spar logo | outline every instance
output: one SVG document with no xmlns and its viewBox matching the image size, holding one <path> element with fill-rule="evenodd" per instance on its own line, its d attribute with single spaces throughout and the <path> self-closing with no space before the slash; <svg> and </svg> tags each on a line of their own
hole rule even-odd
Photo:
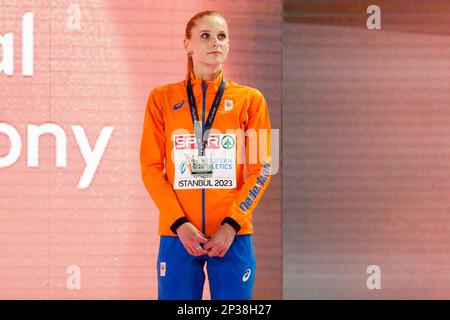
<svg viewBox="0 0 450 320">
<path fill-rule="evenodd" d="M 226 135 L 222 137 L 221 143 L 223 148 L 226 149 L 230 149 L 234 147 L 235 142 L 232 136 L 228 135 Z"/>
<path fill-rule="evenodd" d="M 188 149 L 197 149 L 197 144 L 194 135 L 179 135 L 174 137 L 175 145 L 175 149 L 179 150 Z M 219 149 L 220 147 L 220 136 L 218 135 L 210 135 L 207 142 L 206 147 L 208 149 Z"/>
</svg>

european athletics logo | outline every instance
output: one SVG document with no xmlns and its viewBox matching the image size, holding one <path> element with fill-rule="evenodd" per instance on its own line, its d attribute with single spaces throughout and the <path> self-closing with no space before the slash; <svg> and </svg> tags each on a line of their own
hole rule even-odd
<svg viewBox="0 0 450 320">
<path fill-rule="evenodd" d="M 183 161 L 182 162 L 180 166 L 180 170 L 181 174 L 184 174 L 186 171 L 186 163 L 187 161 L 185 160 Z"/>
<path fill-rule="evenodd" d="M 189 156 L 185 154 L 186 160 L 183 160 L 180 165 L 180 171 L 183 176 L 188 168 L 190 173 L 192 167 L 191 160 Z"/>
</svg>

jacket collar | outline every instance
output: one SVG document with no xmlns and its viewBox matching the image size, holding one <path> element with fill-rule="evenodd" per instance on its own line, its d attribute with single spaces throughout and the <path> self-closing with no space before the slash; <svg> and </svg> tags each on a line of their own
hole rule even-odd
<svg viewBox="0 0 450 320">
<path fill-rule="evenodd" d="M 195 72 L 191 71 L 191 82 L 193 89 L 194 94 L 196 97 L 203 94 L 202 87 L 202 82 L 205 82 L 204 86 L 205 85 L 207 84 L 207 92 L 208 94 L 217 92 L 223 77 L 223 69 L 221 69 L 219 73 L 215 79 L 211 80 L 204 80 L 200 77 L 196 78 L 194 73 Z"/>
</svg>

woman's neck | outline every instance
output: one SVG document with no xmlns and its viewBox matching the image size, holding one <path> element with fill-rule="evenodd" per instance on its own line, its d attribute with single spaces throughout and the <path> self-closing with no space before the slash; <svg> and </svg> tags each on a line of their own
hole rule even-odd
<svg viewBox="0 0 450 320">
<path fill-rule="evenodd" d="M 213 67 L 206 66 L 202 66 L 196 67 L 194 64 L 194 74 L 196 78 L 200 78 L 200 76 L 203 80 L 210 81 L 214 80 L 218 75 L 221 71 L 222 65 L 218 65 Z"/>
</svg>

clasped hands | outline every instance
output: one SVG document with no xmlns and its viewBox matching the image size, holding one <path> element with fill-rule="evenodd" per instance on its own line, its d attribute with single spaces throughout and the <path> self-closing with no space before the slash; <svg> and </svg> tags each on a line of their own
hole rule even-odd
<svg viewBox="0 0 450 320">
<path fill-rule="evenodd" d="M 181 242 L 190 255 L 195 256 L 200 256 L 206 254 L 211 257 L 222 257 L 226 254 L 234 239 L 236 232 L 234 228 L 226 223 L 224 223 L 209 239 L 190 222 L 186 222 L 176 229 L 177 233 Z"/>
</svg>

